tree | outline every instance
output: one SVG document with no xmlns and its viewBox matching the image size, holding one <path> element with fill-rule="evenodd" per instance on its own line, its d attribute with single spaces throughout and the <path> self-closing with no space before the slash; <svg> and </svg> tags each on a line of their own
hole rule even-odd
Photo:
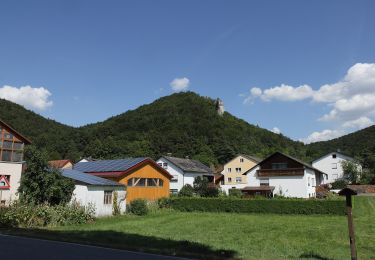
<svg viewBox="0 0 375 260">
<path fill-rule="evenodd" d="M 35 147 L 31 146 L 25 149 L 25 156 L 27 164 L 26 169 L 21 178 L 20 188 L 19 186 L 20 201 L 26 203 L 40 204 L 45 203 L 52 204 L 50 205 L 64 204 L 68 203 L 71 199 L 72 194 L 75 186 L 73 180 L 63 177 L 59 171 L 59 170 L 50 168 L 48 165 L 46 154 L 38 150 Z"/>
<path fill-rule="evenodd" d="M 181 188 L 181 189 L 178 194 L 178 196 L 185 197 L 193 197 L 194 193 L 194 189 L 191 185 L 187 184 L 185 185 Z"/>
<path fill-rule="evenodd" d="M 357 163 L 349 161 L 344 161 L 340 164 L 342 164 L 344 178 L 349 181 L 349 182 L 354 184 L 358 182 L 360 175 L 361 177 L 361 173 Z"/>
<path fill-rule="evenodd" d="M 209 180 L 206 178 L 199 176 L 200 177 L 196 177 L 193 184 L 194 190 L 196 194 L 202 197 L 218 197 L 219 195 L 219 191 L 217 187 L 212 184 L 210 184 Z"/>
</svg>

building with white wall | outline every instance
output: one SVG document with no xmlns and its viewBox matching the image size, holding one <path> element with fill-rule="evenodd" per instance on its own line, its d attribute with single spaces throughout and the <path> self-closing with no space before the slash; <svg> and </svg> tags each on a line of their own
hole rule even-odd
<svg viewBox="0 0 375 260">
<path fill-rule="evenodd" d="M 266 196 L 281 195 L 286 197 L 307 198 L 316 197 L 316 186 L 317 186 L 323 183 L 324 173 L 310 165 L 302 161 L 279 152 L 276 152 L 260 162 L 246 173 L 248 182 L 246 187 L 242 188 L 243 193 L 250 195 L 268 195 Z"/>
<path fill-rule="evenodd" d="M 7 179 L 0 184 L 0 205 L 8 205 L 12 202 L 18 199 L 18 189 L 20 185 L 21 176 L 23 172 L 25 163 L 23 157 L 24 146 L 31 143 L 27 138 L 23 136 L 10 126 L 1 120 L 0 121 L 0 178 Z"/>
<path fill-rule="evenodd" d="M 202 163 L 196 160 L 180 158 L 168 156 L 164 156 L 157 160 L 158 165 L 164 168 L 169 174 L 174 177 L 170 180 L 170 193 L 178 193 L 184 185 L 188 184 L 192 186 L 196 177 L 204 177 L 208 179 L 214 183 L 214 174 L 212 170 L 208 167 Z"/>
<path fill-rule="evenodd" d="M 327 178 L 324 183 L 331 183 L 335 181 L 344 177 L 344 173 L 342 165 L 343 162 L 347 161 L 354 162 L 353 158 L 349 156 L 339 152 L 331 152 L 317 159 L 312 162 L 312 166 L 327 174 Z M 357 166 L 360 167 L 360 165 Z"/>
<path fill-rule="evenodd" d="M 102 216 L 108 216 L 112 215 L 115 192 L 117 193 L 117 201 L 120 211 L 120 213 L 124 213 L 126 208 L 126 196 L 125 185 L 121 184 L 120 183 L 92 175 L 75 170 L 67 169 L 62 169 L 61 172 L 63 176 L 74 180 L 75 184 L 75 188 L 73 192 L 72 198 L 72 202 L 76 202 L 83 206 L 93 206 L 95 209 L 95 215 L 99 217 Z"/>
</svg>

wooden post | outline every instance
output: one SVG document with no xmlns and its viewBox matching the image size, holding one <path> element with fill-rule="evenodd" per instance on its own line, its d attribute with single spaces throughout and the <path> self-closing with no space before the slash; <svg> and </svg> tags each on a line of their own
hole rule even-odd
<svg viewBox="0 0 375 260">
<path fill-rule="evenodd" d="M 355 241 L 355 235 L 353 219 L 352 210 L 352 195 L 357 195 L 357 192 L 349 188 L 345 188 L 339 192 L 339 195 L 344 196 L 346 196 L 346 211 L 348 220 L 349 238 L 351 254 L 351 259 L 353 260 L 357 260 L 357 255 Z"/>
</svg>

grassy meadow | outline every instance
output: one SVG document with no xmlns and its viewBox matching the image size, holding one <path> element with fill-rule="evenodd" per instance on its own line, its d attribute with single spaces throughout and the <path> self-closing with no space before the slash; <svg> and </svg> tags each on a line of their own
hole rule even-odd
<svg viewBox="0 0 375 260">
<path fill-rule="evenodd" d="M 73 226 L 67 226 L 50 229 L 36 230 L 17 230 L 12 232 L 58 240 L 100 245 L 109 247 L 180 256 L 211 259 L 328 259 L 350 259 L 347 222 L 346 216 L 312 215 L 241 214 L 229 213 L 186 213 L 166 210 L 164 211 L 156 211 L 144 217 L 126 215 L 122 216 L 98 219 L 95 223 Z M 375 197 L 356 197 L 354 201 L 354 219 L 356 234 L 358 255 L 358 259 L 375 259 Z"/>
</svg>

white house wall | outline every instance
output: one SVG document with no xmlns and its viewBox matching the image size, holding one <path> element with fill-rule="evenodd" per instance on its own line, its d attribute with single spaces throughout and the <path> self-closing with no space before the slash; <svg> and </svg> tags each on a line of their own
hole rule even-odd
<svg viewBox="0 0 375 260">
<path fill-rule="evenodd" d="M 317 160 L 312 163 L 312 166 L 325 173 L 328 175 L 328 180 L 325 180 L 325 183 L 331 183 L 338 179 L 342 178 L 343 176 L 343 171 L 342 162 L 346 161 L 350 161 L 354 160 L 350 157 L 343 155 L 339 153 L 331 153 Z M 333 169 L 332 164 L 338 165 L 336 169 Z M 332 154 L 336 154 L 336 158 L 332 158 Z"/>
<path fill-rule="evenodd" d="M 262 177 L 258 177 L 256 173 L 259 168 L 260 167 L 256 167 L 247 173 L 247 178 L 248 184 L 245 186 L 260 186 L 260 179 L 269 179 L 269 186 L 275 187 L 273 194 L 280 194 L 286 197 L 290 197 L 307 198 L 311 197 L 315 197 L 315 185 L 312 184 L 312 182 L 315 178 L 315 174 L 313 170 L 305 169 L 305 174 L 302 176 L 280 176 Z M 308 184 L 308 180 L 310 180 L 310 187 Z"/>
<path fill-rule="evenodd" d="M 73 193 L 72 201 L 77 201 L 80 205 L 85 206 L 93 205 L 95 208 L 95 215 L 99 217 L 102 216 L 107 216 L 112 215 L 113 207 L 113 203 L 109 204 L 104 204 L 104 191 L 106 190 L 117 191 L 118 195 L 118 201 L 120 208 L 120 212 L 124 214 L 126 207 L 126 202 L 125 198 L 126 196 L 126 192 L 123 187 L 119 186 L 120 187 L 92 186 L 80 185 L 76 184 L 75 189 Z M 113 201 L 113 194 L 112 199 Z"/>
<path fill-rule="evenodd" d="M 159 163 L 167 163 L 167 167 L 163 167 L 167 172 L 173 176 L 177 176 L 178 180 L 175 182 L 171 181 L 170 184 L 170 190 L 175 190 L 180 191 L 183 186 L 187 184 L 193 186 L 194 180 L 194 179 L 199 176 L 203 176 L 204 174 L 195 173 L 191 172 L 185 172 L 185 173 L 178 167 L 169 161 L 163 158 L 161 158 L 156 162 Z"/>
<path fill-rule="evenodd" d="M 10 177 L 10 189 L 6 189 L 1 191 L 1 196 L 0 201 L 1 201 L 5 200 L 5 204 L 8 205 L 13 201 L 17 200 L 18 198 L 18 189 L 20 185 L 20 182 L 22 173 L 23 163 L 19 162 L 0 162 L 0 175 L 9 175 Z"/>
</svg>

